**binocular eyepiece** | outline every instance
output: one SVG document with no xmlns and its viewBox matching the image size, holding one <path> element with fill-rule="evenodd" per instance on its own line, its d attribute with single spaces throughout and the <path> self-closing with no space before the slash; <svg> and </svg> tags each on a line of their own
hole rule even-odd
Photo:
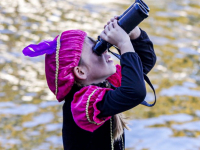
<svg viewBox="0 0 200 150">
<path fill-rule="evenodd" d="M 123 14 L 118 17 L 118 25 L 128 34 L 138 25 L 146 18 L 150 15 L 149 14 L 150 8 L 141 0 L 136 0 Z M 106 51 L 106 49 L 112 47 L 113 45 L 104 40 L 100 38 L 99 38 L 97 43 L 96 44 L 93 48 L 93 51 L 98 55 L 100 55 Z"/>
</svg>

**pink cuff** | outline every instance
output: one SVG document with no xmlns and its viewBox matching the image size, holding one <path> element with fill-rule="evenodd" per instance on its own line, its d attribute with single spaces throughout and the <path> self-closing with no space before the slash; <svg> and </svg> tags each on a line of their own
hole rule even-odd
<svg viewBox="0 0 200 150">
<path fill-rule="evenodd" d="M 116 73 L 112 75 L 108 78 L 107 79 L 108 81 L 116 87 L 120 87 L 121 85 L 121 77 L 122 79 L 121 70 L 121 66 L 120 65 L 116 65 Z"/>
<path fill-rule="evenodd" d="M 74 120 L 79 127 L 85 130 L 92 132 L 99 128 L 100 126 L 104 124 L 104 122 L 110 119 L 111 117 L 112 116 L 102 118 L 98 118 L 97 115 L 101 113 L 100 112 L 97 108 L 96 104 L 102 100 L 106 91 L 113 90 L 108 88 L 103 88 L 96 86 L 91 85 L 81 89 L 81 90 L 75 93 L 74 98 L 71 104 L 71 109 Z"/>
</svg>

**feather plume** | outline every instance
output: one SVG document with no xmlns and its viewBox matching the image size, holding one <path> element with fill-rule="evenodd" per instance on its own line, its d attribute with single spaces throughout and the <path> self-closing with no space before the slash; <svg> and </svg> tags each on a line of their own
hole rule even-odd
<svg viewBox="0 0 200 150">
<path fill-rule="evenodd" d="M 34 57 L 39 56 L 45 54 L 51 54 L 55 52 L 56 50 L 56 44 L 57 44 L 56 40 L 52 40 L 54 41 L 43 41 L 38 44 L 31 44 L 24 48 L 23 51 L 22 51 L 25 56 Z"/>
</svg>

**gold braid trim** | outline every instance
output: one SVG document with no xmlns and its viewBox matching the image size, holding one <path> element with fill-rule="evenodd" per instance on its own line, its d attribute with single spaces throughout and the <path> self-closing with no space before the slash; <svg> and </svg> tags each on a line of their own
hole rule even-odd
<svg viewBox="0 0 200 150">
<path fill-rule="evenodd" d="M 91 98 L 93 95 L 98 89 L 95 89 L 89 96 L 87 100 L 86 107 L 86 114 L 87 120 L 91 123 L 98 125 L 102 124 L 104 122 L 106 121 L 104 121 L 100 122 L 102 123 L 97 123 L 91 120 L 90 119 L 88 111 L 89 107 L 89 103 Z"/>
<path fill-rule="evenodd" d="M 98 89 L 95 89 L 89 96 L 87 100 L 86 109 L 86 114 L 87 120 L 91 123 L 98 125 L 102 124 L 104 122 L 106 121 L 104 121 L 100 122 L 102 123 L 97 123 L 91 120 L 90 119 L 88 111 L 89 105 L 90 100 L 91 98 Z M 111 145 L 111 150 L 114 150 L 114 144 L 113 133 L 112 116 L 110 119 L 110 131 Z M 123 138 L 121 135 L 122 145 L 122 149 L 125 150 L 124 147 L 124 143 Z"/>
<path fill-rule="evenodd" d="M 57 95 L 58 91 L 58 76 L 59 62 L 59 53 L 60 47 L 61 43 L 60 45 L 60 40 L 62 33 L 60 33 L 57 39 L 56 55 L 56 69 L 55 78 L 55 82 L 56 88 L 55 95 Z"/>
<path fill-rule="evenodd" d="M 111 116 L 110 123 L 110 131 L 111 145 L 111 150 L 114 150 L 114 145 L 113 132 L 112 122 L 112 118 Z M 125 150 L 124 145 L 123 137 L 121 134 L 122 146 L 122 150 Z"/>
<path fill-rule="evenodd" d="M 113 136 L 113 132 L 112 127 L 113 129 L 112 124 L 112 116 L 110 119 L 110 131 L 111 145 L 111 150 L 114 150 L 114 143 Z"/>
<path fill-rule="evenodd" d="M 122 150 L 125 150 L 124 146 L 123 137 L 124 136 L 121 136 L 122 142 Z"/>
</svg>

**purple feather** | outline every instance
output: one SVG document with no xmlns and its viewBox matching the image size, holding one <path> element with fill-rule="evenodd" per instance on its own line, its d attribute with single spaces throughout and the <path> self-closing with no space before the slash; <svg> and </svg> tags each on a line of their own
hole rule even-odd
<svg viewBox="0 0 200 150">
<path fill-rule="evenodd" d="M 41 42 L 38 44 L 31 44 L 23 49 L 23 51 L 22 51 L 25 56 L 34 57 L 39 56 L 45 54 L 51 54 L 55 52 L 56 51 L 56 47 L 57 41 L 55 40 L 51 41 L 45 41 Z"/>
</svg>

